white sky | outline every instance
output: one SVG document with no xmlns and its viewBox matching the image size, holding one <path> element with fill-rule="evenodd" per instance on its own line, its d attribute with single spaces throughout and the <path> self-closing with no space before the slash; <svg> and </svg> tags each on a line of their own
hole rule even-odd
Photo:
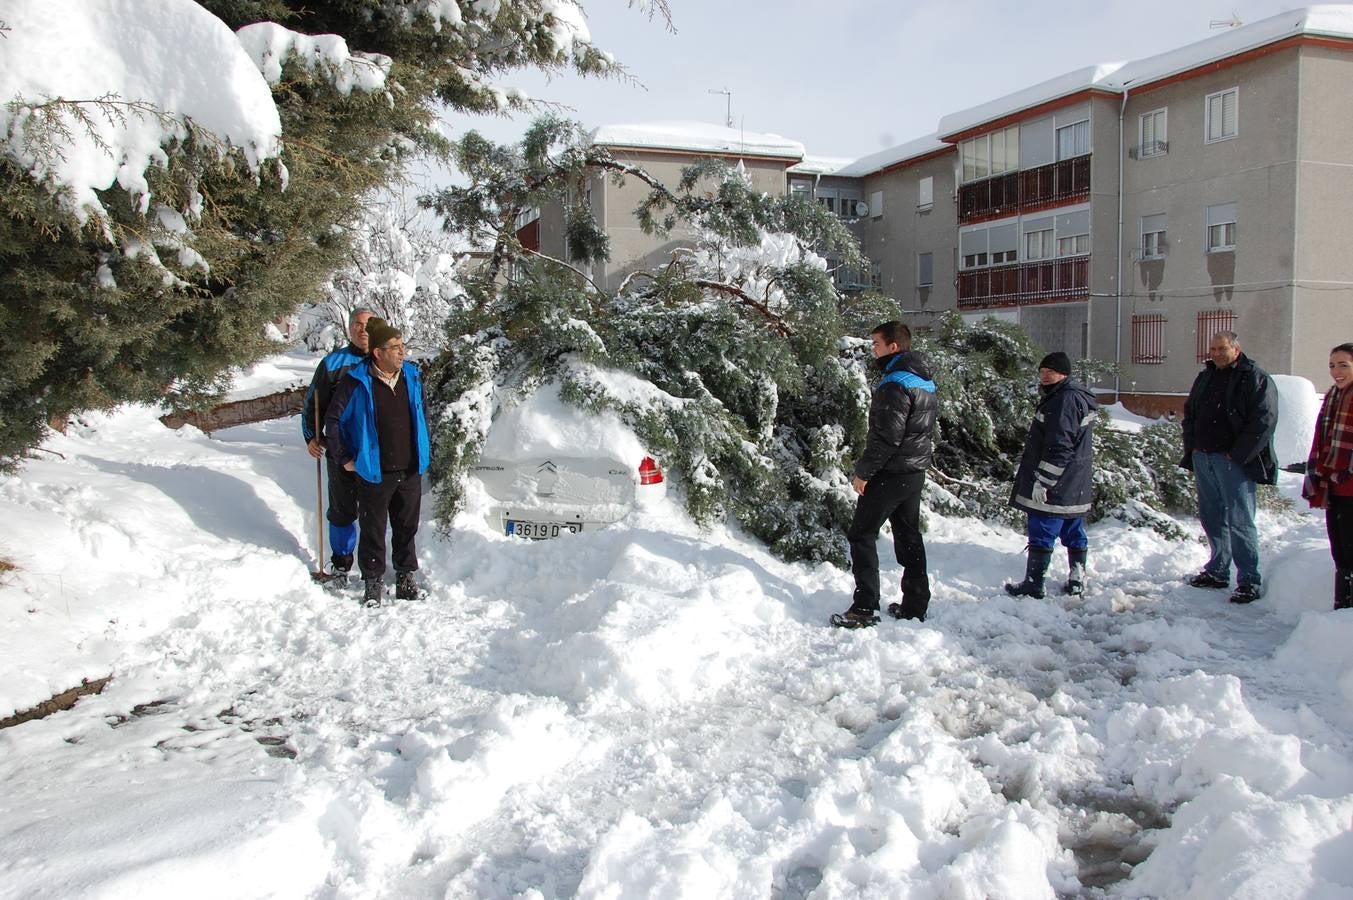
<svg viewBox="0 0 1353 900">
<path fill-rule="evenodd" d="M 1226 20 L 1236 13 L 1248 24 L 1299 5 L 1288 0 L 1144 0 L 1073 3 L 1032 0 L 1017 4 L 985 0 L 787 0 L 776 4 L 747 0 L 671 0 L 675 34 L 619 0 L 590 0 L 585 7 L 595 44 L 615 55 L 643 85 L 565 77 L 550 81 L 529 72 L 503 78 L 535 98 L 567 105 L 563 113 L 587 126 L 681 119 L 723 124 L 726 98 L 708 91 L 729 88 L 735 127 L 778 134 L 804 143 L 809 154 L 856 158 L 932 132 L 940 117 L 1085 65 L 1148 56 L 1209 37 L 1209 20 Z M 501 142 L 516 139 L 530 116 L 515 119 L 468 119 L 470 126 Z"/>
</svg>

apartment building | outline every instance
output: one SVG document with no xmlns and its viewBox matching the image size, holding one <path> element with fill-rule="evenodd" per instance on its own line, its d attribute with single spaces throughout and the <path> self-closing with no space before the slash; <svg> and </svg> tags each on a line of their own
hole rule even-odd
<svg viewBox="0 0 1353 900">
<path fill-rule="evenodd" d="M 882 265 L 884 290 L 918 310 L 957 309 L 968 317 L 994 315 L 1018 322 L 1044 347 L 1118 363 L 1119 377 L 1105 388 L 1145 413 L 1179 409 L 1213 333 L 1236 330 L 1247 352 L 1272 372 L 1298 374 L 1324 385 L 1328 345 L 1353 337 L 1353 258 L 1341 251 L 1342 214 L 1353 200 L 1353 159 L 1346 85 L 1353 76 L 1353 5 L 1298 9 L 1144 60 L 1081 69 L 943 118 L 934 139 L 951 147 L 948 195 L 932 194 L 931 222 L 953 217 L 955 234 L 924 234 L 921 210 L 908 214 L 925 166 L 941 160 L 923 139 L 880 165 L 865 158 L 840 171 L 860 175 L 865 195 L 880 190 L 885 217 L 863 231 L 864 253 Z M 953 253 L 953 285 L 937 274 L 925 294 L 913 259 L 935 251 Z M 906 221 L 885 224 L 894 210 Z M 938 187 L 947 173 L 933 172 Z"/>
<path fill-rule="evenodd" d="M 941 118 L 935 133 L 848 163 L 804 157 L 802 146 L 774 135 L 737 136 L 731 129 L 682 125 L 666 140 L 642 135 L 663 125 L 600 130 L 596 136 L 617 154 L 669 180 L 702 154 L 741 163 L 762 190 L 809 195 L 848 221 L 870 262 L 866 272 L 835 272 L 841 290 L 876 289 L 897 299 L 906 318 L 924 329 L 941 311 L 957 310 L 966 317 L 995 316 L 1022 324 L 1041 347 L 1117 363 L 1118 377 L 1097 387 L 1145 413 L 1179 409 L 1213 333 L 1235 330 L 1248 353 L 1271 372 L 1301 375 L 1323 386 L 1329 345 L 1353 338 L 1353 256 L 1343 247 L 1346 212 L 1353 208 L 1353 125 L 1346 85 L 1353 82 L 1353 5 L 1299 8 L 1144 60 L 1082 68 Z M 629 185 L 608 194 L 598 179 L 590 201 L 614 241 L 615 257 L 598 282 L 613 288 L 633 267 L 661 261 L 688 236 L 674 234 L 663 244 L 639 232 L 632 213 L 645 191 Z"/>
<path fill-rule="evenodd" d="M 684 169 L 702 158 L 720 159 L 744 171 L 754 189 L 779 196 L 787 191 L 787 170 L 804 159 L 803 144 L 774 135 L 691 122 L 663 122 L 638 125 L 612 125 L 597 129 L 591 136 L 593 144 L 607 147 L 615 161 L 640 167 L 662 184 L 676 186 Z M 587 180 L 584 200 L 610 239 L 610 260 L 598 263 L 587 273 L 597 284 L 610 291 L 619 287 L 631 272 L 656 268 L 671 261 L 674 250 L 692 245 L 693 236 L 684 225 L 661 237 L 644 233 L 634 213 L 652 190 L 643 180 L 625 175 L 618 186 L 608 173 L 597 173 Z M 565 210 L 560 203 L 529 212 L 517 222 L 517 235 L 526 247 L 560 259 L 567 259 Z"/>
</svg>

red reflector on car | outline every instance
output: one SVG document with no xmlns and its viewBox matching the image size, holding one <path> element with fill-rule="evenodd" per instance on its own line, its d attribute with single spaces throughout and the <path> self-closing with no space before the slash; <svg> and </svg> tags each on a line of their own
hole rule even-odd
<svg viewBox="0 0 1353 900">
<path fill-rule="evenodd" d="M 663 482 L 663 475 L 661 469 L 652 457 L 646 457 L 641 462 L 639 466 L 639 479 L 641 485 L 657 484 Z"/>
</svg>

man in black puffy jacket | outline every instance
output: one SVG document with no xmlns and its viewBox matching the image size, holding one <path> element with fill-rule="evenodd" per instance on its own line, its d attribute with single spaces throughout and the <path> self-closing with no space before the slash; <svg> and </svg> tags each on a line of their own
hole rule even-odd
<svg viewBox="0 0 1353 900">
<path fill-rule="evenodd" d="M 1012 596 L 1045 597 L 1044 580 L 1058 537 L 1068 551 L 1069 577 L 1062 590 L 1069 595 L 1083 594 L 1089 542 L 1083 519 L 1090 509 L 1093 491 L 1093 432 L 1098 406 L 1091 392 L 1070 378 L 1071 364 L 1066 352 L 1052 352 L 1039 363 L 1040 397 L 1018 469 L 1010 503 L 1028 514 L 1028 557 L 1024 581 L 1004 586 Z"/>
<path fill-rule="evenodd" d="M 933 452 L 933 438 L 937 415 L 936 387 L 926 358 L 911 349 L 911 331 L 900 322 L 890 321 L 877 326 L 871 333 L 874 357 L 884 373 L 872 396 L 866 448 L 854 468 L 853 486 L 860 498 L 848 533 L 852 570 L 856 584 L 851 607 L 844 614 L 832 615 L 832 625 L 860 629 L 877 623 L 880 604 L 878 534 L 884 520 L 891 522 L 897 561 L 903 566 L 902 602 L 888 605 L 893 617 L 924 620 L 930 597 L 925 549 L 920 528 L 920 501 Z"/>
</svg>

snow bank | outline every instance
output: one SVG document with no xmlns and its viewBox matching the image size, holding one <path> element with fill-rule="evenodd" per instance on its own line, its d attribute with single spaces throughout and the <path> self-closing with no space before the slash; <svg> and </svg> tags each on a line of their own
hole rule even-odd
<svg viewBox="0 0 1353 900">
<path fill-rule="evenodd" d="M 1274 450 L 1280 466 L 1304 463 L 1308 457 L 1323 397 L 1309 380 L 1298 376 L 1284 375 L 1273 375 L 1279 397 L 1279 423 L 1274 438 Z"/>
<path fill-rule="evenodd" d="M 1347 658 L 1353 615 L 1328 611 L 1330 566 L 1320 516 L 1301 511 L 1259 515 L 1267 596 L 1244 608 L 1182 582 L 1205 561 L 1207 546 L 1109 522 L 1091 528 L 1090 589 L 1083 598 L 1011 599 L 999 584 L 1023 571 L 1024 535 L 996 524 L 928 515 L 927 548 L 934 595 L 929 619 L 845 633 L 822 624 L 850 601 L 851 576 L 829 565 L 786 564 L 730 528 L 699 529 L 668 501 L 607 528 L 542 543 L 507 539 L 468 514 L 449 524 L 449 541 L 424 520 L 418 550 L 430 600 L 365 612 L 354 589 L 327 593 L 308 578 L 315 547 L 314 470 L 291 419 L 206 434 L 164 429 L 148 407 L 82 417 L 0 485 L 9 524 L 0 551 L 18 567 L 0 579 L 0 704 L 27 706 L 84 675 L 115 674 L 107 689 L 66 712 L 0 732 L 0 897 L 119 895 L 566 897 L 848 897 L 1051 898 L 1065 895 L 1338 898 L 1353 891 L 1353 702 Z M 890 601 L 901 577 L 884 537 L 882 578 Z M 598 374 L 641 396 L 623 373 Z M 1059 552 L 1049 577 L 1059 582 L 1067 560 Z"/>
<path fill-rule="evenodd" d="M 2 10 L 9 28 L 0 59 L 0 102 L 20 101 L 14 111 L 0 104 L 0 133 L 5 134 L 4 151 L 37 178 L 49 178 L 72 191 L 75 212 L 81 219 L 105 213 L 94 192 L 119 185 L 149 209 L 148 167 L 164 163 L 163 144 L 186 135 L 185 117 L 241 150 L 253 168 L 279 153 L 280 120 L 267 83 L 227 26 L 192 0 L 10 0 Z M 67 111 L 54 114 L 70 132 L 69 139 L 58 139 L 53 155 L 40 154 L 30 142 L 40 136 L 33 107 L 55 98 L 81 102 L 89 121 L 79 122 Z M 110 104 L 102 107 L 89 101 L 103 97 Z"/>
</svg>

